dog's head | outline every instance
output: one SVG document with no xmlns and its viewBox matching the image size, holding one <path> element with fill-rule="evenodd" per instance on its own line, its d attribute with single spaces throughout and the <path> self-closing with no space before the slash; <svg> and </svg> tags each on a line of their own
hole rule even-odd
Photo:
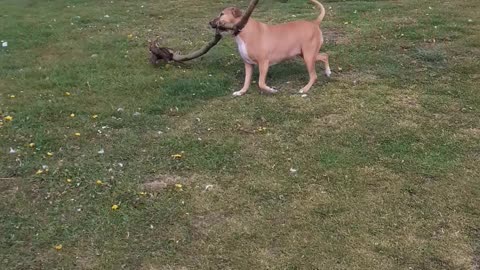
<svg viewBox="0 0 480 270">
<path fill-rule="evenodd" d="M 209 22 L 210 26 L 216 29 L 223 30 L 225 29 L 221 29 L 222 25 L 224 25 L 230 23 L 237 23 L 241 20 L 242 16 L 242 11 L 239 9 L 235 7 L 230 7 L 225 9 L 219 14 L 220 15 Z"/>
</svg>

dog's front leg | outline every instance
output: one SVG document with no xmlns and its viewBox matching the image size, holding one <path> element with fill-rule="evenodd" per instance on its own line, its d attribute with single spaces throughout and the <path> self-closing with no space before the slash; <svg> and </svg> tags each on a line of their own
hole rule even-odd
<svg viewBox="0 0 480 270">
<path fill-rule="evenodd" d="M 277 93 L 278 91 L 266 85 L 266 78 L 268 71 L 269 67 L 269 63 L 268 60 L 264 60 L 264 61 L 259 62 L 259 88 L 264 91 L 268 93 Z"/>
<path fill-rule="evenodd" d="M 244 95 L 247 91 L 251 83 L 251 81 L 253 70 L 253 65 L 249 64 L 245 62 L 245 78 L 244 85 L 242 89 L 233 93 L 233 96 L 240 96 Z"/>
</svg>

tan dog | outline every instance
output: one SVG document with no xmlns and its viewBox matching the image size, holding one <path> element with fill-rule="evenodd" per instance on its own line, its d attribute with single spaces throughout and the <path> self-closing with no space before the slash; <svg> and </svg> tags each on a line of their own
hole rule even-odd
<svg viewBox="0 0 480 270">
<path fill-rule="evenodd" d="M 254 20 L 250 18 L 244 28 L 235 37 L 239 52 L 245 64 L 245 81 L 242 89 L 232 94 L 235 96 L 240 96 L 245 94 L 250 86 L 253 69 L 253 65 L 259 65 L 259 88 L 264 91 L 270 93 L 275 93 L 278 91 L 266 85 L 266 78 L 269 67 L 282 61 L 299 56 L 303 57 L 305 63 L 309 74 L 309 82 L 300 91 L 300 93 L 307 93 L 317 79 L 315 67 L 316 61 L 322 61 L 325 65 L 325 74 L 329 77 L 331 73 L 328 60 L 328 55 L 319 51 L 323 43 L 323 37 L 319 26 L 325 15 L 325 10 L 322 4 L 315 0 L 309 0 L 313 3 L 321 10 L 320 15 L 313 21 L 297 21 L 276 25 L 268 25 Z M 230 23 L 238 23 L 242 16 L 242 12 L 238 8 L 230 7 L 223 10 L 219 16 L 210 22 L 210 25 L 215 28 L 221 28 L 221 26 Z"/>
</svg>

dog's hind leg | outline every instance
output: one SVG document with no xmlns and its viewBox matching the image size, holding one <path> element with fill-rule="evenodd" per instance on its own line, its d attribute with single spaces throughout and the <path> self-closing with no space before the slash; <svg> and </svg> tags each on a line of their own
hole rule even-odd
<svg viewBox="0 0 480 270">
<path fill-rule="evenodd" d="M 268 93 L 274 93 L 278 92 L 278 91 L 266 85 L 266 78 L 268 71 L 269 67 L 269 63 L 268 60 L 265 60 L 258 63 L 259 67 L 259 88 L 264 91 Z"/>
<path fill-rule="evenodd" d="M 331 73 L 331 71 L 329 65 L 328 54 L 324 53 L 319 53 L 316 58 L 317 61 L 321 61 L 324 62 L 325 68 L 325 73 L 327 77 L 330 77 Z"/>
<path fill-rule="evenodd" d="M 233 93 L 233 96 L 240 96 L 244 95 L 247 91 L 250 85 L 253 71 L 253 65 L 249 64 L 245 62 L 245 78 L 244 85 L 242 89 Z"/>
<path fill-rule="evenodd" d="M 313 51 L 314 53 L 310 53 L 312 52 L 312 50 L 305 50 L 303 54 L 303 56 L 309 75 L 309 81 L 307 85 L 302 88 L 299 92 L 300 93 L 307 93 L 316 81 L 317 80 L 317 76 L 315 68 L 316 57 L 315 52 L 317 51 Z"/>
</svg>

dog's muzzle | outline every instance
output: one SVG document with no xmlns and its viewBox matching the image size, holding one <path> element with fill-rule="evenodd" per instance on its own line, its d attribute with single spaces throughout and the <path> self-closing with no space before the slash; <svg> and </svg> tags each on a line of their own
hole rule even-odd
<svg viewBox="0 0 480 270">
<path fill-rule="evenodd" d="M 219 19 L 217 18 L 216 18 L 211 21 L 209 23 L 210 26 L 215 29 L 218 28 L 218 23 Z"/>
</svg>

